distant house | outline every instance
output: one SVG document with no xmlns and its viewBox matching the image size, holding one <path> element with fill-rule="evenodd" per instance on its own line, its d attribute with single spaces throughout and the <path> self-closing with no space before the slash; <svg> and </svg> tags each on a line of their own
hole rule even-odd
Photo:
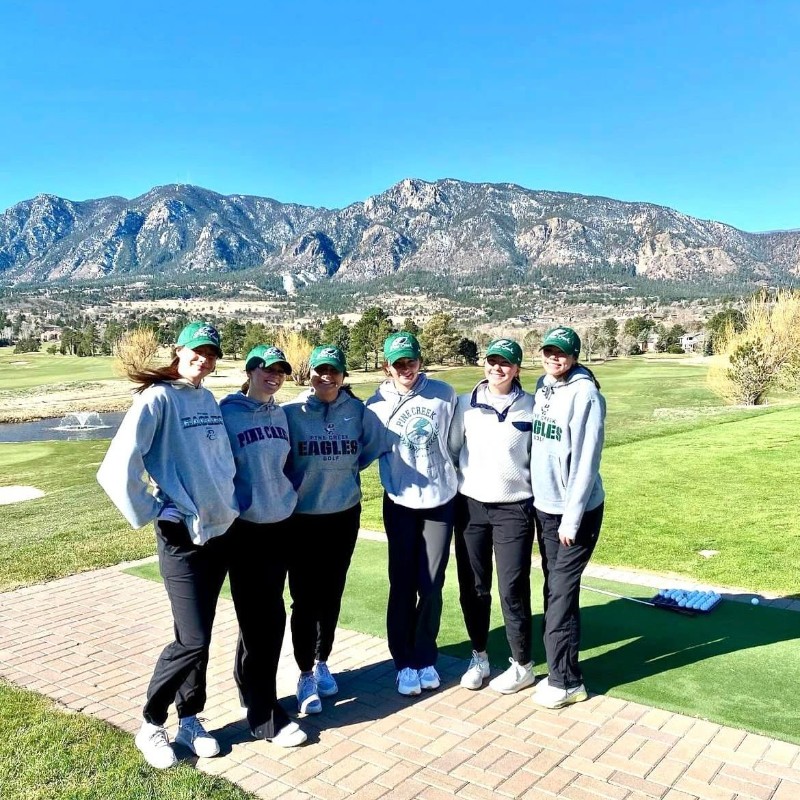
<svg viewBox="0 0 800 800">
<path fill-rule="evenodd" d="M 703 353 L 705 342 L 705 334 L 702 330 L 701 332 L 687 333 L 680 337 L 680 345 L 684 352 L 691 353 L 698 352 Z"/>
<path fill-rule="evenodd" d="M 640 346 L 643 352 L 657 352 L 657 346 L 660 340 L 660 335 L 654 331 L 649 331 L 645 339 L 644 337 Z"/>
</svg>

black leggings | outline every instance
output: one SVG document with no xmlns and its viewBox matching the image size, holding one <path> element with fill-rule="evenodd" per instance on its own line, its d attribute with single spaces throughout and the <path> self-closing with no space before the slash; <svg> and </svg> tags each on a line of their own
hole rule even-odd
<svg viewBox="0 0 800 800">
<path fill-rule="evenodd" d="M 292 599 L 291 628 L 295 660 L 302 673 L 312 670 L 315 660 L 327 661 L 332 649 L 349 567 L 357 539 L 360 522 L 361 507 L 360 503 L 344 511 L 328 514 L 295 514 L 292 518 L 293 533 L 291 537 L 288 573 L 290 591 Z"/>
<path fill-rule="evenodd" d="M 291 720 L 277 701 L 276 679 L 285 629 L 286 615 L 283 595 L 288 565 L 288 552 L 292 529 L 288 520 L 269 524 L 259 524 L 237 519 L 230 532 L 230 586 L 240 630 L 233 674 L 242 702 L 248 709 L 247 715 L 251 730 L 261 728 L 261 736 L 273 737 Z"/>
<path fill-rule="evenodd" d="M 602 504 L 596 508 L 585 512 L 577 532 L 575 542 L 569 547 L 560 544 L 558 533 L 562 515 L 549 514 L 536 509 L 536 513 L 542 569 L 544 574 L 544 610 L 543 635 L 549 673 L 548 684 L 561 689 L 572 689 L 584 682 L 579 663 L 580 631 L 580 614 L 579 597 L 581 576 L 589 561 L 597 542 L 602 522 L 604 508 Z"/>
<path fill-rule="evenodd" d="M 228 567 L 228 533 L 214 538 L 201 546 L 193 544 L 186 524 L 157 520 L 155 526 L 160 571 L 171 604 L 174 627 L 174 641 L 165 647 L 156 664 L 148 689 L 143 714 L 145 721 L 162 726 L 167 719 L 169 707 L 174 701 L 179 718 L 195 715 L 204 709 L 206 698 L 206 678 L 212 629 L 219 595 Z"/>
</svg>

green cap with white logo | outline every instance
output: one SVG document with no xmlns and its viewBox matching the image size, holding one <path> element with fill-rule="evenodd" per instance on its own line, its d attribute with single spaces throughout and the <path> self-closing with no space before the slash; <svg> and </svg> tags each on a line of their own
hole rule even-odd
<svg viewBox="0 0 800 800">
<path fill-rule="evenodd" d="M 417 339 L 411 332 L 401 331 L 392 334 L 385 340 L 383 350 L 385 359 L 390 365 L 403 358 L 414 359 L 421 359 L 421 351 L 419 343 Z"/>
<path fill-rule="evenodd" d="M 283 364 L 286 375 L 292 375 L 292 368 L 282 350 L 275 346 L 262 344 L 255 347 L 247 354 L 246 361 L 245 370 L 249 372 L 254 369 L 261 367 L 265 368 L 277 363 Z"/>
<path fill-rule="evenodd" d="M 572 328 L 561 326 L 552 329 L 546 333 L 545 337 L 542 342 L 540 349 L 549 346 L 556 347 L 566 354 L 577 358 L 580 352 L 581 346 L 581 341 L 578 335 Z"/>
<path fill-rule="evenodd" d="M 486 357 L 494 355 L 500 356 L 504 358 L 509 362 L 518 366 L 521 366 L 523 358 L 523 352 L 521 346 L 515 341 L 511 339 L 502 338 L 493 341 L 489 345 L 486 352 Z"/>
<path fill-rule="evenodd" d="M 342 373 L 346 373 L 346 362 L 345 355 L 341 349 L 337 346 L 328 344 L 316 347 L 312 352 L 309 361 L 309 365 L 313 369 L 325 364 L 332 366 L 338 371 Z"/>
<path fill-rule="evenodd" d="M 223 354 L 220 343 L 220 336 L 216 328 L 208 323 L 200 321 L 195 321 L 184 327 L 179 336 L 176 344 L 181 347 L 187 347 L 193 350 L 202 346 L 207 345 L 215 349 L 218 357 L 222 357 Z"/>
</svg>

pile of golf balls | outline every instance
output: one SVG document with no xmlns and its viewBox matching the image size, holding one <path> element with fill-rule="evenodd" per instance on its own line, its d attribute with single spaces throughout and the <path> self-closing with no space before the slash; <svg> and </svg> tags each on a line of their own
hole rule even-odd
<svg viewBox="0 0 800 800">
<path fill-rule="evenodd" d="M 670 605 L 674 605 L 679 607 L 702 612 L 710 611 L 722 598 L 717 592 L 696 590 L 689 591 L 681 589 L 663 589 L 658 592 L 655 602 Z"/>
</svg>

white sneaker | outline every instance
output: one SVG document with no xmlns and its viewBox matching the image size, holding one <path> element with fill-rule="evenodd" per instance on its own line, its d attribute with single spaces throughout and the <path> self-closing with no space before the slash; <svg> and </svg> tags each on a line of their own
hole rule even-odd
<svg viewBox="0 0 800 800">
<path fill-rule="evenodd" d="M 533 694 L 533 701 L 540 706 L 550 709 L 558 709 L 576 703 L 588 700 L 588 694 L 583 684 L 569 689 L 560 689 L 550 685 L 543 681 Z"/>
<path fill-rule="evenodd" d="M 422 690 L 436 690 L 441 685 L 440 677 L 435 667 L 431 665 L 423 668 L 418 671 L 419 685 Z"/>
<path fill-rule="evenodd" d="M 289 748 L 301 745 L 307 741 L 307 735 L 296 722 L 290 722 L 279 730 L 277 735 L 267 740 L 280 747 Z"/>
<path fill-rule="evenodd" d="M 322 712 L 322 706 L 318 691 L 317 684 L 313 674 L 301 674 L 299 678 L 296 693 L 299 712 L 305 714 L 316 714 Z"/>
<path fill-rule="evenodd" d="M 401 695 L 408 696 L 419 695 L 421 692 L 421 688 L 418 671 L 411 668 L 404 668 L 398 672 L 396 682 L 397 686 L 397 690 Z"/>
<path fill-rule="evenodd" d="M 481 656 L 477 651 L 473 650 L 471 660 L 468 668 L 460 680 L 460 685 L 464 688 L 472 690 L 477 690 L 481 688 L 484 680 L 488 678 L 490 674 L 490 666 L 487 655 Z"/>
<path fill-rule="evenodd" d="M 512 658 L 509 658 L 510 666 L 506 671 L 492 679 L 489 684 L 490 688 L 502 694 L 512 694 L 534 684 L 535 680 L 532 661 L 526 665 L 521 665 Z"/>
<path fill-rule="evenodd" d="M 164 727 L 152 724 L 145 721 L 135 737 L 135 743 L 148 764 L 157 769 L 165 769 L 177 765 L 177 757 L 169 741 L 168 733 Z"/>
<path fill-rule="evenodd" d="M 313 673 L 317 683 L 318 694 L 321 698 L 333 696 L 337 694 L 339 690 L 337 682 L 330 672 L 326 662 L 316 662 Z"/>
<path fill-rule="evenodd" d="M 220 751 L 219 743 L 205 729 L 199 719 L 194 716 L 179 719 L 179 726 L 174 741 L 178 744 L 185 746 L 199 757 L 208 758 L 218 755 Z"/>
</svg>

